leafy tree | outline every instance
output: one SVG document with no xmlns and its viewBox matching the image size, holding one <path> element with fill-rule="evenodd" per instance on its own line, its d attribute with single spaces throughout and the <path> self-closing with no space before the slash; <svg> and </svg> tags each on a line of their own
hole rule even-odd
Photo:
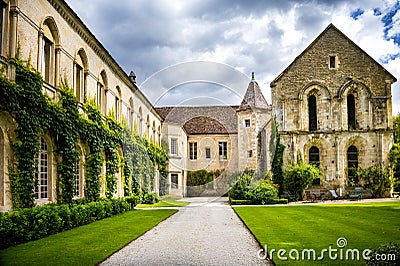
<svg viewBox="0 0 400 266">
<path fill-rule="evenodd" d="M 278 130 L 278 125 L 274 116 L 272 120 L 271 131 L 272 131 L 270 145 L 270 149 L 271 157 L 273 158 L 271 168 L 272 176 L 272 180 L 274 183 L 279 185 L 279 195 L 283 193 L 283 172 L 282 168 L 283 164 L 283 154 L 285 146 L 280 143 L 280 136 Z"/>
<path fill-rule="evenodd" d="M 356 169 L 356 177 L 359 182 L 353 182 L 352 185 L 363 185 L 363 188 L 370 189 L 373 197 L 384 197 L 386 192 L 392 187 L 393 183 L 393 179 L 391 171 L 390 166 L 384 167 L 378 165 L 374 165 L 363 170 L 360 168 Z"/>
<path fill-rule="evenodd" d="M 395 116 L 393 116 L 393 121 L 394 137 L 394 143 L 400 143 L 400 113 Z"/>
<path fill-rule="evenodd" d="M 290 164 L 286 169 L 283 174 L 283 186 L 285 190 L 291 194 L 295 195 L 298 199 L 302 198 L 303 191 L 312 184 L 315 179 L 320 178 L 320 169 L 313 165 L 306 163 L 302 161 L 297 162 L 299 163 Z"/>
</svg>

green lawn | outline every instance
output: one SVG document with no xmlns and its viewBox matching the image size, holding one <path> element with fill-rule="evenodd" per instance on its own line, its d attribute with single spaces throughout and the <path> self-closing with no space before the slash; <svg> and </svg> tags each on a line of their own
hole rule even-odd
<svg viewBox="0 0 400 266">
<path fill-rule="evenodd" d="M 296 249 L 299 253 L 300 260 L 295 265 L 365 265 L 364 261 L 351 260 L 351 256 L 346 261 L 346 253 L 348 249 L 358 249 L 362 258 L 362 250 L 376 248 L 381 244 L 400 241 L 400 202 L 383 202 L 379 203 L 339 204 L 313 205 L 274 206 L 258 207 L 233 207 L 236 212 L 246 224 L 264 248 L 267 244 L 268 254 L 273 249 L 285 249 L 287 254 L 281 254 L 281 257 L 288 257 L 287 261 L 279 260 L 276 251 L 272 256 L 277 265 L 290 265 L 295 262 L 289 258 L 290 249 Z M 333 258 L 336 253 L 340 259 L 340 249 L 343 253 L 343 261 L 329 259 L 329 253 L 324 253 L 324 260 L 311 263 L 306 251 L 305 260 L 301 260 L 303 249 L 314 249 L 316 253 L 316 258 L 320 257 L 321 252 L 324 248 L 329 250 L 329 245 L 333 249 L 339 249 L 331 252 Z M 338 247 L 337 241 L 341 237 L 347 239 L 347 245 Z M 296 255 L 295 250 L 292 255 Z"/>
<path fill-rule="evenodd" d="M 164 198 L 166 199 L 162 199 L 160 202 L 153 204 L 139 204 L 138 203 L 137 208 L 147 208 L 164 207 L 183 207 L 188 205 L 189 203 L 190 202 L 178 201 L 180 199 L 174 198 Z"/>
<path fill-rule="evenodd" d="M 16 246 L 0 251 L 0 265 L 95 265 L 102 261 L 121 248 L 176 212 L 176 210 L 134 210 L 105 219 L 80 227 L 41 239 Z"/>
</svg>

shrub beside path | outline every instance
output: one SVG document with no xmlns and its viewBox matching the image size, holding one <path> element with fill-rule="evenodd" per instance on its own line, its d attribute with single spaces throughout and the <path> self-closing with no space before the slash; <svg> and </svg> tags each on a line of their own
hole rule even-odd
<svg viewBox="0 0 400 266">
<path fill-rule="evenodd" d="M 179 212 L 152 229 L 104 261 L 101 265 L 267 265 L 267 261 L 258 259 L 257 254 L 260 247 L 254 238 L 229 205 L 227 198 L 189 198 L 184 200 L 192 202 L 187 207 L 179 207 Z"/>
</svg>

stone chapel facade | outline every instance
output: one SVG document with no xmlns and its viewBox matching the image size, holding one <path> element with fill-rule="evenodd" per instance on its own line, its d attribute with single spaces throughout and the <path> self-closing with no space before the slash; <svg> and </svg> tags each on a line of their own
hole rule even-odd
<svg viewBox="0 0 400 266">
<path fill-rule="evenodd" d="M 388 163 L 388 154 L 393 144 L 392 105 L 391 86 L 397 79 L 334 26 L 331 24 L 271 83 L 273 111 L 279 124 L 279 132 L 281 136 L 281 142 L 285 145 L 284 164 L 294 161 L 299 157 L 306 161 L 319 165 L 323 172 L 328 186 L 343 188 L 347 177 L 350 173 L 347 169 L 358 166 L 364 168 L 377 164 L 384 165 Z"/>
</svg>

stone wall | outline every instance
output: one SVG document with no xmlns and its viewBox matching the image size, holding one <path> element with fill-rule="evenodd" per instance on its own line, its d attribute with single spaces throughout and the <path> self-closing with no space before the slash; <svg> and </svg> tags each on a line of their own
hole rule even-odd
<svg viewBox="0 0 400 266">
<path fill-rule="evenodd" d="M 315 41 L 284 70 L 282 74 L 271 83 L 273 111 L 277 118 L 282 142 L 285 146 L 284 157 L 284 165 L 300 157 L 308 162 L 309 150 L 313 145 L 320 150 L 320 165 L 323 170 L 326 186 L 343 186 L 347 177 L 347 149 L 352 145 L 357 146 L 359 166 L 364 168 L 376 164 L 387 164 L 387 156 L 392 144 L 391 84 L 397 81 L 394 77 L 342 33 L 331 24 Z M 309 130 L 309 98 L 312 94 L 316 98 L 317 128 L 314 132 Z M 355 97 L 355 128 L 349 127 L 348 112 L 347 96 L 351 94 Z"/>
</svg>

